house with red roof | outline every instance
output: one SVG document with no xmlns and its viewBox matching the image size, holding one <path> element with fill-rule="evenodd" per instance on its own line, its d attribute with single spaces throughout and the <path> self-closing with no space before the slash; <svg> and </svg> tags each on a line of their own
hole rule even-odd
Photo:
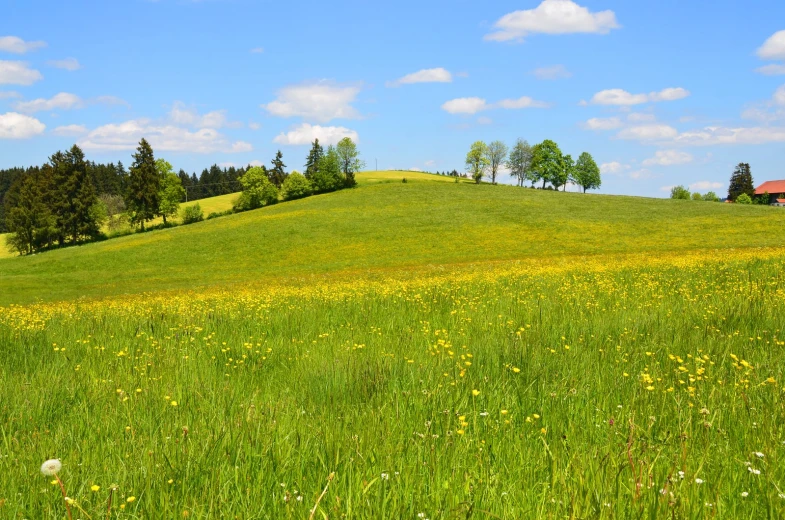
<svg viewBox="0 0 785 520">
<path fill-rule="evenodd" d="M 775 181 L 767 181 L 760 185 L 755 191 L 755 196 L 761 196 L 767 194 L 769 195 L 769 204 L 777 206 L 785 206 L 785 180 L 779 180 Z"/>
</svg>

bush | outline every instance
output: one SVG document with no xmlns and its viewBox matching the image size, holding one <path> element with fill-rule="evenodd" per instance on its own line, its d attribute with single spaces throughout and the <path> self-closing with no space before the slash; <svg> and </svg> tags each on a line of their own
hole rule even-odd
<svg viewBox="0 0 785 520">
<path fill-rule="evenodd" d="M 702 201 L 703 199 L 703 198 L 700 193 L 696 192 L 694 193 L 692 193 L 691 198 L 692 200 L 697 201 Z"/>
<path fill-rule="evenodd" d="M 243 187 L 243 191 L 238 199 L 235 201 L 233 209 L 236 211 L 244 211 L 258 208 L 278 202 L 279 193 L 277 187 L 270 182 L 266 171 L 260 167 L 252 167 L 239 179 Z"/>
<path fill-rule="evenodd" d="M 720 198 L 717 196 L 715 192 L 711 191 L 709 191 L 703 196 L 703 200 L 705 201 L 714 202 L 720 202 Z"/>
<path fill-rule="evenodd" d="M 181 212 L 181 217 L 183 225 L 199 222 L 204 219 L 203 211 L 198 203 L 188 206 L 183 208 Z"/>
<path fill-rule="evenodd" d="M 671 199 L 684 200 L 690 200 L 690 190 L 680 184 L 679 186 L 672 187 L 671 192 Z"/>
<path fill-rule="evenodd" d="M 748 205 L 753 203 L 752 198 L 746 193 L 741 193 L 736 199 L 736 203 Z"/>
<path fill-rule="evenodd" d="M 208 220 L 224 216 L 230 215 L 234 213 L 234 210 L 231 209 L 220 212 L 211 212 L 206 218 L 206 220 Z"/>
<path fill-rule="evenodd" d="M 301 174 L 299 172 L 293 171 L 284 181 L 282 185 L 282 196 L 284 200 L 293 200 L 303 198 L 309 196 L 313 193 L 313 188 L 311 182 Z"/>
</svg>

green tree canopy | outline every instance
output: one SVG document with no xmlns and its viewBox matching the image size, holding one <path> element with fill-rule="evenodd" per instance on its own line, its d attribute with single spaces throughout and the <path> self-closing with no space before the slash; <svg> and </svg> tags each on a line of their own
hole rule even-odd
<svg viewBox="0 0 785 520">
<path fill-rule="evenodd" d="M 709 191 L 705 195 L 704 194 L 702 199 L 705 201 L 714 202 L 720 202 L 720 199 L 715 192 L 711 191 Z"/>
<path fill-rule="evenodd" d="M 325 153 L 319 160 L 317 169 L 310 178 L 314 191 L 318 193 L 322 193 L 334 191 L 343 187 L 346 183 L 340 167 L 340 159 L 334 146 L 330 145 Z"/>
<path fill-rule="evenodd" d="M 546 183 L 553 183 L 558 181 L 564 170 L 562 153 L 558 145 L 553 140 L 546 140 L 534 146 L 533 150 L 532 165 L 532 169 L 535 175 L 535 181 L 542 180 L 543 184 L 542 187 L 545 188 Z"/>
<path fill-rule="evenodd" d="M 59 152 L 49 158 L 53 168 L 53 177 L 50 206 L 55 219 L 59 242 L 63 243 L 66 237 L 70 237 L 72 242 L 77 243 L 82 237 L 93 238 L 100 233 L 100 223 L 96 219 L 93 206 L 98 202 L 94 186 L 88 174 L 83 152 L 78 146 L 74 145 L 66 154 Z"/>
<path fill-rule="evenodd" d="M 182 182 L 179 176 L 175 174 L 171 164 L 162 158 L 155 160 L 156 169 L 161 179 L 160 184 L 160 188 L 158 196 L 159 200 L 159 213 L 163 218 L 165 226 L 167 222 L 167 218 L 178 214 L 180 203 L 185 197 L 185 190 L 182 185 Z"/>
<path fill-rule="evenodd" d="M 356 185 L 355 174 L 360 171 L 365 167 L 365 163 L 360 158 L 360 154 L 356 145 L 350 137 L 345 137 L 337 144 L 335 148 L 339 161 L 340 169 L 345 178 L 346 187 L 351 187 Z"/>
<path fill-rule="evenodd" d="M 748 163 L 739 163 L 731 177 L 729 185 L 728 195 L 728 199 L 735 201 L 742 194 L 746 194 L 751 198 L 754 196 L 755 190 L 753 183 L 753 179 L 750 166 Z"/>
<path fill-rule="evenodd" d="M 504 164 L 508 153 L 508 148 L 504 142 L 496 140 L 487 145 L 486 152 L 487 163 L 490 169 L 492 183 L 496 185 L 496 179 L 499 167 Z"/>
<path fill-rule="evenodd" d="M 521 186 L 530 178 L 532 157 L 532 148 L 526 140 L 518 139 L 510 152 L 507 164 L 509 170 L 512 177 L 517 179 L 517 185 Z"/>
<path fill-rule="evenodd" d="M 601 185 L 601 174 L 600 169 L 589 152 L 583 152 L 579 157 L 577 162 L 573 171 L 573 181 L 582 188 L 584 193 L 590 189 L 598 189 Z"/>
<path fill-rule="evenodd" d="M 309 180 L 318 170 L 320 161 L 324 155 L 324 150 L 317 137 L 314 141 L 306 161 L 306 166 L 304 176 Z"/>
<path fill-rule="evenodd" d="M 143 231 L 145 222 L 154 219 L 159 213 L 159 196 L 161 181 L 161 177 L 158 172 L 152 148 L 146 140 L 142 137 L 136 152 L 133 156 L 134 160 L 130 170 L 126 195 L 126 204 L 131 216 L 131 223 L 140 224 Z"/>
<path fill-rule="evenodd" d="M 275 185 L 270 182 L 267 170 L 263 167 L 252 167 L 246 171 L 239 181 L 243 187 L 243 191 L 238 199 L 235 203 L 235 209 L 240 210 L 247 210 L 256 209 L 267 205 L 274 204 L 278 201 L 279 192 Z"/>
<path fill-rule="evenodd" d="M 672 187 L 671 192 L 671 199 L 684 200 L 689 200 L 691 196 L 689 189 L 681 185 L 676 186 Z"/>
<path fill-rule="evenodd" d="M 466 166 L 473 179 L 479 184 L 484 176 L 489 165 L 487 149 L 489 147 L 482 141 L 477 141 L 472 144 L 466 158 Z"/>
<path fill-rule="evenodd" d="M 275 157 L 272 162 L 272 168 L 266 171 L 269 179 L 277 188 L 280 188 L 286 178 L 287 174 L 285 170 L 286 165 L 283 163 L 282 156 L 282 152 L 278 150 Z"/>
<path fill-rule="evenodd" d="M 313 188 L 311 182 L 303 175 L 296 171 L 292 171 L 284 182 L 281 190 L 282 196 L 284 200 L 292 200 L 307 197 L 313 193 Z"/>
</svg>

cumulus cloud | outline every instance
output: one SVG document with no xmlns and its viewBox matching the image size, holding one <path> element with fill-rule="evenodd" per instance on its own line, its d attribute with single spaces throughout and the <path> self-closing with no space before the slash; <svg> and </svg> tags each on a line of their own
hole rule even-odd
<svg viewBox="0 0 785 520">
<path fill-rule="evenodd" d="M 689 96 L 690 92 L 683 88 L 667 88 L 658 92 L 652 92 L 648 94 L 632 94 L 622 89 L 611 89 L 602 91 L 595 94 L 590 102 L 593 104 L 623 106 L 630 106 L 654 102 L 673 101 L 685 98 Z"/>
<path fill-rule="evenodd" d="M 653 166 L 657 165 L 662 166 L 670 166 L 690 163 L 695 159 L 692 155 L 686 152 L 675 150 L 664 150 L 662 151 L 657 151 L 654 157 L 644 160 L 642 164 L 645 166 Z"/>
<path fill-rule="evenodd" d="M 770 76 L 781 75 L 785 75 L 785 64 L 770 64 L 756 69 L 756 73 L 757 72 L 761 74 Z"/>
<path fill-rule="evenodd" d="M 538 80 L 553 80 L 570 78 L 573 74 L 563 65 L 555 65 L 551 66 L 543 67 L 535 69 L 532 73 Z"/>
<path fill-rule="evenodd" d="M 656 121 L 656 117 L 654 114 L 644 113 L 631 113 L 627 115 L 627 120 L 634 123 L 649 122 Z"/>
<path fill-rule="evenodd" d="M 426 83 L 448 83 L 452 82 L 452 74 L 444 68 L 432 68 L 430 69 L 424 69 L 404 76 L 394 81 L 386 83 L 388 87 L 396 87 L 407 84 Z"/>
<path fill-rule="evenodd" d="M 52 130 L 52 134 L 59 136 L 80 136 L 88 133 L 88 129 L 83 125 L 77 125 L 74 124 L 70 125 L 60 126 Z"/>
<path fill-rule="evenodd" d="M 672 139 L 678 136 L 678 131 L 674 128 L 668 125 L 662 124 L 647 125 L 631 126 L 620 131 L 617 135 L 618 138 L 628 140 L 653 141 L 658 141 Z"/>
<path fill-rule="evenodd" d="M 741 127 L 737 128 L 719 127 L 706 127 L 704 128 L 680 133 L 673 139 L 674 143 L 683 145 L 700 146 L 743 144 L 749 145 L 785 142 L 785 127 Z"/>
<path fill-rule="evenodd" d="M 479 112 L 494 109 L 514 109 L 537 108 L 546 108 L 550 105 L 544 102 L 535 100 L 527 96 L 524 96 L 516 99 L 505 99 L 493 104 L 489 104 L 485 99 L 477 97 L 458 98 L 446 102 L 440 107 L 445 111 L 452 114 L 475 114 Z"/>
<path fill-rule="evenodd" d="M 60 60 L 54 60 L 46 62 L 53 67 L 70 71 L 74 71 L 78 70 L 82 68 L 80 62 L 75 58 L 70 57 Z"/>
<path fill-rule="evenodd" d="M 91 100 L 91 102 L 104 105 L 122 105 L 130 108 L 130 103 L 118 97 L 109 95 L 99 96 Z"/>
<path fill-rule="evenodd" d="M 355 142 L 359 142 L 359 136 L 357 132 L 344 127 L 334 126 L 321 126 L 304 123 L 285 133 L 282 133 L 275 137 L 274 142 L 278 144 L 287 145 L 306 145 L 311 143 L 318 138 L 320 142 L 325 145 L 336 144 L 342 139 L 346 137 L 350 138 Z"/>
<path fill-rule="evenodd" d="M 260 124 L 256 122 L 250 122 L 249 121 L 248 126 L 251 130 L 258 130 L 261 128 L 261 124 Z"/>
<path fill-rule="evenodd" d="M 18 37 L 12 36 L 0 37 L 0 52 L 5 52 L 9 53 L 22 54 L 41 48 L 46 47 L 46 43 L 42 41 L 33 41 L 27 42 Z"/>
<path fill-rule="evenodd" d="M 652 178 L 655 176 L 647 169 L 641 169 L 629 173 L 628 177 L 634 180 L 643 180 Z"/>
<path fill-rule="evenodd" d="M 781 30 L 776 33 L 766 40 L 762 46 L 757 50 L 757 54 L 761 59 L 768 60 L 785 60 L 785 30 Z"/>
<path fill-rule="evenodd" d="M 600 166 L 601 173 L 606 174 L 616 175 L 630 169 L 630 166 L 626 164 L 623 164 L 617 161 L 606 163 L 602 163 Z"/>
<path fill-rule="evenodd" d="M 30 68 L 28 62 L 0 60 L 0 84 L 12 84 L 28 86 L 44 78 L 39 71 Z"/>
<path fill-rule="evenodd" d="M 723 188 L 724 184 L 720 182 L 704 181 L 699 181 L 689 185 L 690 190 L 695 191 L 706 191 Z"/>
<path fill-rule="evenodd" d="M 136 119 L 117 124 L 109 124 L 101 126 L 89 132 L 78 144 L 86 150 L 111 151 L 134 150 L 142 137 L 146 138 L 155 150 L 175 152 L 209 153 L 222 152 L 230 153 L 253 151 L 252 145 L 243 141 L 230 142 L 227 138 L 215 129 L 209 128 L 198 129 L 194 131 L 168 123 L 156 123 L 146 119 Z"/>
<path fill-rule="evenodd" d="M 537 33 L 554 34 L 586 33 L 605 34 L 620 27 L 613 11 L 609 10 L 593 13 L 587 8 L 579 5 L 571 0 L 545 0 L 535 9 L 517 11 L 504 15 L 494 25 L 495 31 L 485 36 L 485 40 L 496 41 L 516 41 L 521 42 L 528 35 Z"/>
<path fill-rule="evenodd" d="M 210 128 L 217 129 L 225 127 L 236 127 L 241 126 L 241 123 L 228 121 L 227 116 L 227 110 L 222 110 L 212 111 L 205 114 L 199 114 L 197 110 L 193 107 L 189 107 L 179 101 L 175 101 L 168 115 L 170 120 L 177 125 L 184 125 L 199 128 Z"/>
<path fill-rule="evenodd" d="M 29 101 L 18 101 L 13 104 L 13 108 L 21 112 L 32 113 L 43 111 L 80 109 L 85 105 L 82 99 L 75 95 L 70 93 L 61 92 L 49 99 L 41 98 Z"/>
<path fill-rule="evenodd" d="M 609 118 L 592 118 L 582 124 L 582 128 L 590 130 L 610 130 L 617 129 L 623 126 L 623 123 L 619 117 L 613 117 Z"/>
<path fill-rule="evenodd" d="M 742 118 L 764 122 L 769 122 L 785 120 L 785 84 L 776 90 L 771 100 L 753 105 L 742 112 Z"/>
<path fill-rule="evenodd" d="M 22 95 L 15 91 L 0 91 L 0 99 L 5 99 L 20 98 L 21 96 Z"/>
<path fill-rule="evenodd" d="M 0 114 L 0 139 L 26 139 L 43 133 L 46 127 L 42 122 L 32 117 L 14 112 L 9 112 L 4 114 Z"/>
<path fill-rule="evenodd" d="M 325 81 L 317 83 L 287 86 L 279 91 L 277 99 L 265 105 L 260 105 L 272 115 L 280 117 L 293 117 L 298 116 L 304 119 L 322 122 L 328 122 L 334 119 L 360 119 L 360 114 L 351 104 L 355 100 L 361 89 L 357 86 L 336 85 Z"/>
</svg>

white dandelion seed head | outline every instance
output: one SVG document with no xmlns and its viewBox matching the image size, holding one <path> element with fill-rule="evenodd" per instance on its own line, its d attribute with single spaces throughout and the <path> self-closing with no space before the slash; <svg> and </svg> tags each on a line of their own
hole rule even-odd
<svg viewBox="0 0 785 520">
<path fill-rule="evenodd" d="M 40 469 L 42 474 L 46 476 L 54 476 L 58 474 L 62 468 L 61 460 L 55 459 L 51 459 L 46 461 L 42 464 Z"/>
</svg>

